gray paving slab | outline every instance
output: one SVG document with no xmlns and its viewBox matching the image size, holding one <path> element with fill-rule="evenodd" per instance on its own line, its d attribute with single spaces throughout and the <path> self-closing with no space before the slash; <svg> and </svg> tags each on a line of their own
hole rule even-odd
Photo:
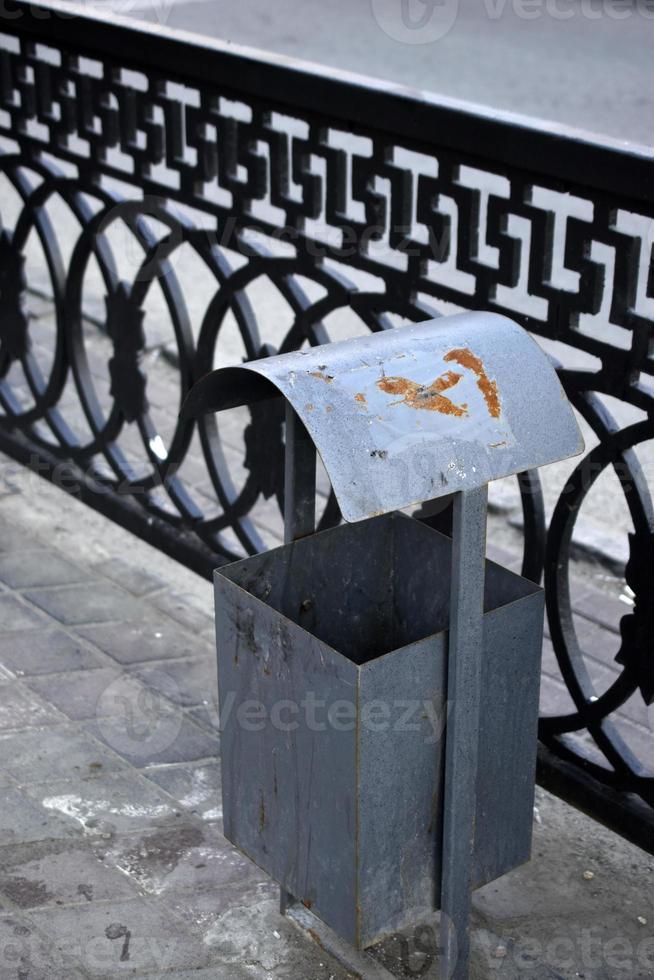
<svg viewBox="0 0 654 980">
<path fill-rule="evenodd" d="M 123 975 L 148 980 L 343 980 L 354 975 L 311 935 L 279 915 L 276 887 L 223 838 L 211 585 L 43 483 L 0 497 L 0 522 L 13 529 L 2 555 L 10 556 L 29 539 L 31 549 L 47 549 L 87 571 L 76 621 L 58 627 L 51 615 L 70 617 L 76 586 L 4 588 L 0 599 L 11 599 L 33 614 L 28 627 L 0 635 L 0 909 L 8 919 L 6 948 L 19 939 L 18 959 L 8 961 L 7 980 L 112 980 Z M 538 790 L 533 861 L 475 894 L 473 979 L 523 980 L 653 980 L 647 943 L 654 947 L 654 861 L 569 807 Z M 370 977 L 436 977 L 434 963 L 426 963 L 421 941 L 437 935 L 437 917 L 430 917 L 419 932 L 408 930 L 371 950 Z M 578 621 L 598 683 L 613 675 L 618 638 L 607 621 L 627 604 L 604 605 L 586 581 Z M 543 711 L 571 708 L 550 641 L 544 642 Z M 626 705 L 622 725 L 643 758 L 651 757 L 649 714 L 636 704 Z M 99 610 L 94 595 L 108 596 L 104 609 L 119 618 L 86 621 Z M 42 613 L 23 595 L 58 596 Z M 503 559 L 520 560 L 502 541 Z M 139 585 L 140 569 L 150 576 Z"/>
<path fill-rule="evenodd" d="M 223 967 L 215 964 L 200 970 L 173 970 L 165 975 L 166 980 L 246 980 L 254 977 L 252 966 L 239 967 L 232 964 Z M 139 973 L 139 980 L 162 980 L 162 974 L 158 971 L 154 973 Z M 266 980 L 270 977 L 268 973 Z"/>
<path fill-rule="evenodd" d="M 139 767 L 162 764 L 188 763 L 216 756 L 218 740 L 187 717 L 178 706 L 166 703 L 155 694 L 148 698 L 147 705 L 136 720 L 127 728 L 125 716 L 103 718 L 86 723 L 86 730 L 134 766 Z"/>
<path fill-rule="evenodd" d="M 576 633 L 581 649 L 589 656 L 608 666 L 617 667 L 615 657 L 620 647 L 620 639 L 615 633 L 593 621 L 587 620 L 582 617 L 576 617 Z"/>
<path fill-rule="evenodd" d="M 559 715 L 566 715 L 572 713 L 576 710 L 574 701 L 560 678 L 543 673 L 541 677 L 540 703 L 540 716 L 545 717 Z"/>
<path fill-rule="evenodd" d="M 97 564 L 94 568 L 99 574 L 112 580 L 134 595 L 140 597 L 162 588 L 164 584 L 160 578 L 137 566 L 133 565 L 121 558 L 112 558 Z"/>
<path fill-rule="evenodd" d="M 223 814 L 220 796 L 221 792 L 221 765 L 217 762 L 205 765 L 152 767 L 143 771 L 143 775 L 173 797 L 179 805 L 190 813 L 198 816 L 205 820 L 220 821 Z"/>
<path fill-rule="evenodd" d="M 575 612 L 598 624 L 608 630 L 619 633 L 619 621 L 629 610 L 629 605 L 619 599 L 608 596 L 598 590 L 587 589 L 579 592 L 575 597 L 574 607 Z"/>
<path fill-rule="evenodd" d="M 151 604 L 175 620 L 183 627 L 197 633 L 205 633 L 213 631 L 213 611 L 211 606 L 207 606 L 205 602 L 198 600 L 198 596 L 192 593 L 182 593 L 175 590 L 170 590 L 159 594 L 151 599 Z"/>
<path fill-rule="evenodd" d="M 9 681 L 0 685 L 0 730 L 21 729 L 47 724 L 54 724 L 63 720 L 65 716 L 53 706 L 17 681 Z"/>
<path fill-rule="evenodd" d="M 30 551 L 17 551 L 0 555 L 0 579 L 7 585 L 15 589 L 41 586 L 60 585 L 84 582 L 88 577 L 88 573 L 50 550 L 41 549 Z"/>
<path fill-rule="evenodd" d="M 147 702 L 147 692 L 135 677 L 126 675 L 116 668 L 106 667 L 78 672 L 63 672 L 55 674 L 27 678 L 25 684 L 45 701 L 53 705 L 70 718 L 75 720 L 114 715 L 117 711 L 137 713 L 141 710 L 141 705 Z"/>
<path fill-rule="evenodd" d="M 34 547 L 38 546 L 38 542 L 25 533 L 25 529 L 17 527 L 8 521 L 0 519 L 0 552 L 10 552 L 28 547 L 31 539 Z M 11 468 L 12 473 L 15 469 L 20 472 L 22 468 L 16 463 L 3 455 L 3 469 Z"/>
<path fill-rule="evenodd" d="M 137 610 L 134 599 L 121 589 L 111 584 L 98 581 L 91 584 L 28 590 L 24 593 L 27 599 L 59 621 L 68 625 L 112 621 L 119 621 L 134 614 Z"/>
<path fill-rule="evenodd" d="M 188 711 L 189 716 L 198 724 L 207 730 L 211 732 L 219 733 L 220 724 L 218 710 L 218 706 L 214 704 L 190 708 Z"/>
<path fill-rule="evenodd" d="M 175 824 L 130 835 L 123 834 L 112 840 L 98 840 L 93 843 L 94 850 L 105 866 L 116 868 L 138 885 L 146 893 L 157 896 L 177 896 L 228 889 L 237 895 L 245 885 L 253 885 L 261 881 L 261 872 L 254 864 L 234 849 L 225 839 L 220 828 L 214 825 L 178 820 Z"/>
<path fill-rule="evenodd" d="M 57 908 L 32 912 L 32 918 L 40 930 L 51 939 L 55 949 L 71 952 L 91 977 L 100 978 L 136 974 L 141 971 L 158 969 L 162 975 L 175 968 L 194 969 L 208 965 L 210 955 L 207 947 L 159 902 L 136 899 L 122 899 L 108 903 L 88 903 L 84 906 Z"/>
<path fill-rule="evenodd" d="M 305 978 L 315 980 L 346 977 L 351 975 L 347 969 L 337 963 L 317 942 L 298 931 L 291 921 L 280 917 L 278 909 L 278 895 L 265 883 L 243 888 L 241 900 L 235 903 L 228 888 L 219 893 L 195 894 L 170 903 L 176 912 L 200 936 L 205 946 L 210 949 L 213 961 L 219 969 L 246 967 L 257 980 L 270 977 Z"/>
<path fill-rule="evenodd" d="M 0 845 L 12 845 L 25 842 L 64 838 L 71 836 L 71 828 L 55 813 L 38 807 L 24 789 L 7 785 L 2 790 L 2 805 L 0 809 Z"/>
<path fill-rule="evenodd" d="M 0 635 L 0 663 L 16 676 L 30 676 L 72 670 L 78 671 L 103 666 L 103 660 L 77 637 L 55 629 L 44 631 L 31 631 Z"/>
<path fill-rule="evenodd" d="M 81 779 L 74 784 L 69 781 L 57 781 L 25 787 L 24 792 L 43 813 L 56 816 L 60 823 L 66 827 L 68 832 L 81 830 L 92 835 L 123 833 L 162 825 L 176 817 L 179 812 L 171 799 L 134 771 L 126 771 L 118 773 L 103 773 Z"/>
<path fill-rule="evenodd" d="M 102 861 L 86 841 L 60 839 L 0 847 L 0 894 L 20 909 L 50 908 L 63 905 L 81 905 L 123 897 L 132 898 L 140 894 L 129 878 Z"/>
<path fill-rule="evenodd" d="M 5 772 L 22 785 L 50 782 L 59 779 L 75 780 L 105 772 L 117 771 L 125 767 L 124 760 L 76 724 L 49 727 L 0 733 L 0 771 Z"/>
<path fill-rule="evenodd" d="M 139 667 L 131 669 L 130 673 L 144 684 L 159 691 L 175 703 L 189 707 L 200 705 L 218 706 L 215 653 L 208 651 L 206 657 L 167 663 L 162 667 Z"/>
<path fill-rule="evenodd" d="M 117 624 L 100 624 L 89 626 L 79 626 L 76 632 L 122 665 L 143 663 L 153 660 L 177 659 L 197 654 L 202 643 L 195 634 L 190 634 L 171 621 L 167 615 L 143 609 L 139 618 L 133 621 L 127 620 Z"/>
<path fill-rule="evenodd" d="M 6 914 L 0 917 L 0 967 L 3 978 L 21 980 L 86 980 L 86 974 L 82 972 L 81 965 L 73 960 L 67 952 L 58 950 L 35 929 L 32 921 L 29 917 L 18 914 Z"/>
<path fill-rule="evenodd" d="M 25 603 L 19 597 L 4 593 L 0 598 L 0 620 L 6 632 L 22 631 L 39 628 L 47 624 L 48 620 L 36 610 Z"/>
</svg>

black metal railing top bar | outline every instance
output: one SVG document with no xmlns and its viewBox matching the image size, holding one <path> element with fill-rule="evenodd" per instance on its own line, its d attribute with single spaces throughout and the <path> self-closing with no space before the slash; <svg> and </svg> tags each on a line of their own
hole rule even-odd
<svg viewBox="0 0 654 980">
<path fill-rule="evenodd" d="M 653 700 L 654 512 L 647 478 L 654 427 L 654 152 L 293 61 L 122 20 L 86 15 L 67 6 L 17 3 L 5 6 L 0 36 L 0 449 L 41 471 L 107 515 L 206 575 L 217 563 L 271 546 L 281 526 L 283 418 L 267 404 L 197 423 L 178 418 L 179 404 L 195 380 L 217 366 L 463 308 L 503 312 L 534 332 L 558 362 L 559 375 L 594 444 L 574 470 L 555 470 L 549 529 L 538 476 L 520 475 L 525 541 L 523 571 L 536 580 L 544 573 L 551 638 L 567 701 L 541 719 L 540 780 L 642 845 L 654 848 L 654 760 L 647 711 Z M 604 471 L 613 471 L 623 491 L 628 522 L 625 605 L 608 666 L 591 660 L 575 628 L 569 566 L 577 515 Z M 322 527 L 340 518 L 329 487 L 319 481 Z"/>
<path fill-rule="evenodd" d="M 392 132 L 397 139 L 415 140 L 509 167 L 532 171 L 536 174 L 614 194 L 616 188 L 628 188 L 630 197 L 651 204 L 651 168 L 654 161 L 654 149 L 603 137 L 574 128 L 475 105 L 401 85 L 168 28 L 143 24 L 120 16 L 84 15 L 84 7 L 57 3 L 35 4 L 17 0 L 8 0 L 3 11 L 8 28 L 20 34 L 100 56 L 120 50 L 122 63 L 137 64 L 145 71 L 165 72 L 166 79 L 184 84 L 210 85 L 217 91 L 232 91 L 259 102 L 265 94 L 265 103 L 285 105 L 295 112 L 322 114 L 324 124 L 336 120 L 358 127 Z"/>
</svg>

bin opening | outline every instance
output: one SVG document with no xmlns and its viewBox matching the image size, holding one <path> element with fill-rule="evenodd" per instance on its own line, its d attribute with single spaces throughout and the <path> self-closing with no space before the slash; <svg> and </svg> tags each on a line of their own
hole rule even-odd
<svg viewBox="0 0 654 980">
<path fill-rule="evenodd" d="M 360 665 L 447 629 L 449 617 L 451 539 L 421 522 L 397 512 L 360 524 L 342 525 L 221 568 L 216 572 L 326 643 L 355 664 Z M 538 586 L 488 560 L 485 581 L 485 611 L 495 609 L 539 590 Z"/>
</svg>

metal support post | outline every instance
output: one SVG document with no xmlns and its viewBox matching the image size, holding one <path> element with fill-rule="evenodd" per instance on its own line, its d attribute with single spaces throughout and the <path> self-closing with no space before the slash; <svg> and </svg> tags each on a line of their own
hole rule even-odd
<svg viewBox="0 0 654 980">
<path fill-rule="evenodd" d="M 285 471 L 284 494 L 284 538 L 286 545 L 314 532 L 315 526 L 316 451 L 315 446 L 303 423 L 288 401 L 287 401 L 285 420 Z M 280 886 L 280 912 L 284 916 L 295 898 L 286 889 Z"/>
<path fill-rule="evenodd" d="M 446 740 L 441 900 L 441 980 L 468 980 L 470 938 L 469 924 L 476 829 L 475 822 L 481 692 L 487 489 L 485 485 L 471 491 L 457 493 L 454 498 L 448 669 L 448 698 L 449 706 Z"/>
</svg>

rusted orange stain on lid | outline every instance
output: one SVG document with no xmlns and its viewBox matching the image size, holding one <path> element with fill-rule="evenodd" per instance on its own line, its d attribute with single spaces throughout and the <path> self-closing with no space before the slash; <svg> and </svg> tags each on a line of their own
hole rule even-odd
<svg viewBox="0 0 654 980">
<path fill-rule="evenodd" d="M 453 371 L 447 371 L 428 385 L 422 385 L 402 377 L 383 377 L 377 382 L 377 386 L 387 394 L 404 396 L 399 400 L 411 408 L 435 411 L 457 417 L 468 415 L 467 404 L 457 405 L 441 393 L 457 385 L 463 375 Z"/>
<path fill-rule="evenodd" d="M 490 415 L 497 419 L 501 413 L 501 408 L 498 390 L 496 381 L 489 379 L 481 359 L 468 348 L 458 348 L 448 352 L 444 357 L 445 362 L 454 362 L 472 371 L 477 377 L 477 385 L 483 396 Z"/>
<path fill-rule="evenodd" d="M 308 372 L 310 376 L 318 379 L 322 380 L 327 383 L 332 383 L 334 375 L 329 375 L 320 370 L 314 371 Z"/>
<path fill-rule="evenodd" d="M 365 394 L 361 392 L 357 392 L 354 397 L 356 401 L 362 404 L 367 404 L 367 400 Z"/>
</svg>

